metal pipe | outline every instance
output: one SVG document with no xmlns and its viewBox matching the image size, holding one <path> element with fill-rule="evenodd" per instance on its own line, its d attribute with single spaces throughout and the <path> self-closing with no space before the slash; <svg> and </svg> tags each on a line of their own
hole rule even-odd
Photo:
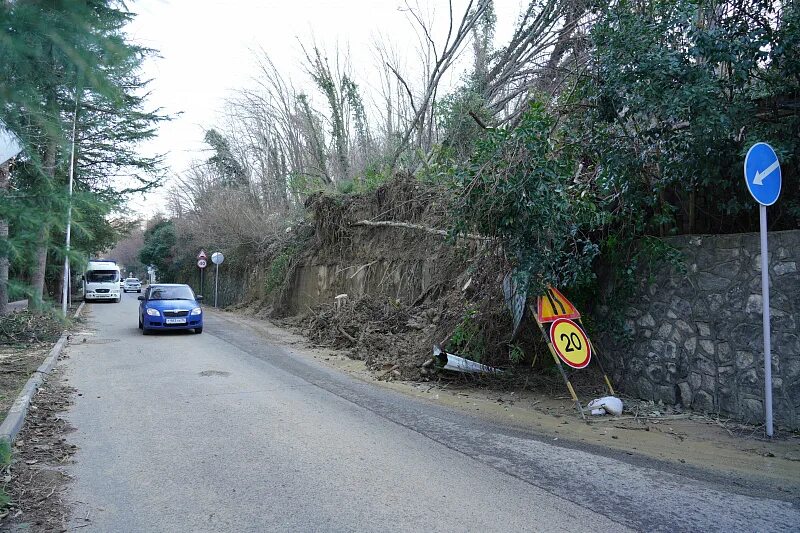
<svg viewBox="0 0 800 533">
<path fill-rule="evenodd" d="M 219 264 L 215 262 L 215 290 L 214 303 L 214 307 L 217 308 L 218 294 L 218 274 Z"/>
<path fill-rule="evenodd" d="M 73 119 L 71 150 L 69 170 L 69 187 L 67 218 L 64 267 L 62 285 L 62 312 L 65 318 L 68 312 L 69 296 L 70 262 L 69 256 L 71 244 L 71 218 L 73 189 L 75 158 L 76 132 L 77 117 L 79 106 L 80 92 L 76 85 L 75 109 Z"/>
<path fill-rule="evenodd" d="M 773 436 L 772 384 L 771 361 L 770 313 L 769 292 L 769 284 L 767 226 L 766 205 L 760 204 L 760 234 L 761 256 L 762 306 L 764 352 L 765 406 L 765 418 L 766 434 L 769 438 Z"/>
</svg>

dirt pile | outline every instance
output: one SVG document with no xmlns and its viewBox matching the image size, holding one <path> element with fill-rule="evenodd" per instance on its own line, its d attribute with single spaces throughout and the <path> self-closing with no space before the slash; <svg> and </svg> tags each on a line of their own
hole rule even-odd
<svg viewBox="0 0 800 533">
<path fill-rule="evenodd" d="M 348 350 L 351 358 L 364 361 L 370 369 L 391 369 L 406 377 L 415 377 L 419 375 L 418 367 L 429 357 L 431 337 L 436 328 L 431 322 L 431 313 L 436 310 L 415 308 L 396 300 L 378 300 L 371 298 L 363 298 L 350 302 L 320 306 L 314 313 L 307 316 L 304 333 L 314 342 L 329 347 Z"/>
</svg>

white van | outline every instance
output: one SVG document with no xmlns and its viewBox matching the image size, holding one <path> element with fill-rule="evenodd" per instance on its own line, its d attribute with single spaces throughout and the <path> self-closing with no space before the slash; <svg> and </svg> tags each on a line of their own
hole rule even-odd
<svg viewBox="0 0 800 533">
<path fill-rule="evenodd" d="M 103 259 L 90 260 L 83 276 L 83 287 L 84 301 L 111 300 L 115 302 L 120 302 L 121 297 L 120 292 L 120 270 L 115 261 Z"/>
</svg>

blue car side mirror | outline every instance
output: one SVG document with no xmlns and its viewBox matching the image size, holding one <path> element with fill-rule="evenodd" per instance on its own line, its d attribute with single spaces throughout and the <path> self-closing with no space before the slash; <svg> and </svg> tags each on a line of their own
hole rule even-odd
<svg viewBox="0 0 800 533">
<path fill-rule="evenodd" d="M 196 295 L 195 298 L 196 301 L 201 302 L 203 300 L 203 296 L 201 295 Z"/>
</svg>

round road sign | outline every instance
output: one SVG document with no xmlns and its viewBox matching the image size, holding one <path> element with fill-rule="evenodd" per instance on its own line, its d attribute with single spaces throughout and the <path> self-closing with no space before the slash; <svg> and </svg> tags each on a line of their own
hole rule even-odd
<svg viewBox="0 0 800 533">
<path fill-rule="evenodd" d="M 202 269 L 207 267 L 207 263 L 206 259 L 199 259 L 197 262 L 197 266 Z"/>
<path fill-rule="evenodd" d="M 766 143 L 760 142 L 755 144 L 748 150 L 745 160 L 744 171 L 747 187 L 752 196 L 760 204 L 767 206 L 774 204 L 780 196 L 782 176 L 778 158 L 772 147 Z"/>
<path fill-rule="evenodd" d="M 584 368 L 589 364 L 591 357 L 591 350 L 589 341 L 586 335 L 583 331 L 576 323 L 571 320 L 562 318 L 553 322 L 550 328 L 550 340 L 559 358 L 570 367 L 578 369 Z"/>
<path fill-rule="evenodd" d="M 222 264 L 224 260 L 224 256 L 222 253 L 218 252 L 214 252 L 211 257 L 212 262 L 217 265 Z"/>
</svg>

